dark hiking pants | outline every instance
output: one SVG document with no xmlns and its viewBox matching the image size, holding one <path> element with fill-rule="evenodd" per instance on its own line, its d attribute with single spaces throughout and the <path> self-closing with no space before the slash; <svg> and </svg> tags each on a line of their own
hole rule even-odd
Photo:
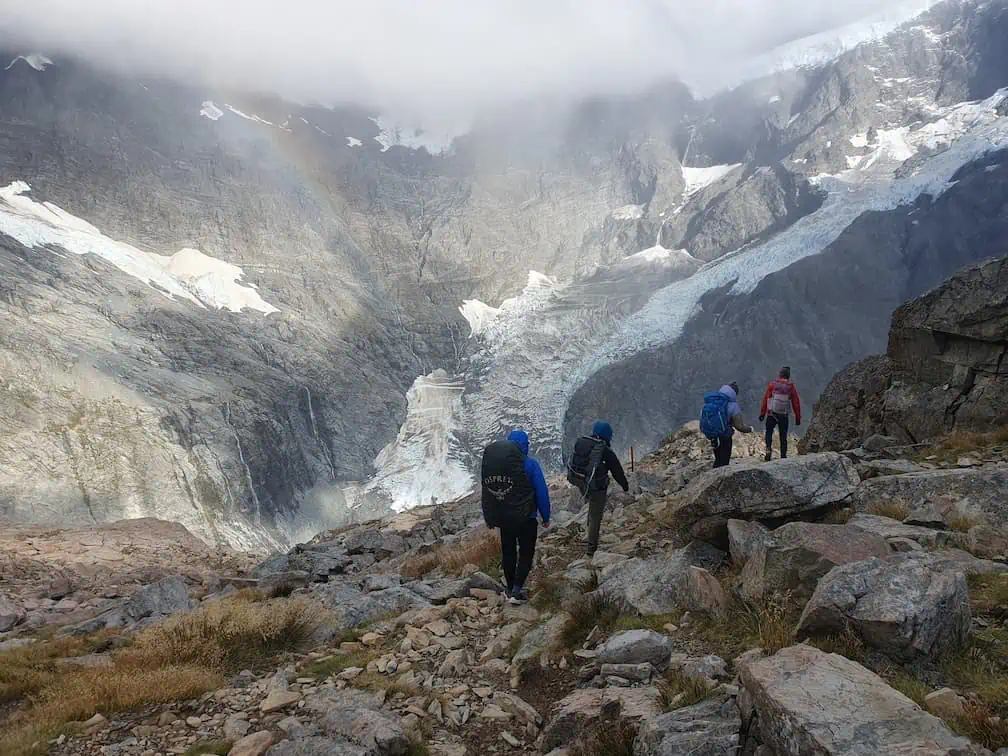
<svg viewBox="0 0 1008 756">
<path fill-rule="evenodd" d="M 587 497 L 589 506 L 588 515 L 588 554 L 594 554 L 598 547 L 599 543 L 601 525 L 607 501 L 607 490 L 590 491 Z"/>
<path fill-rule="evenodd" d="M 766 446 L 768 453 L 771 452 L 774 429 L 779 428 L 781 459 L 787 458 L 787 437 L 789 426 L 789 417 L 785 414 L 783 415 L 771 413 L 766 417 Z"/>
<path fill-rule="evenodd" d="M 519 587 L 524 587 L 533 564 L 538 528 L 537 519 L 528 519 L 520 526 L 500 526 L 502 561 L 502 567 L 505 577 L 506 584 L 509 591 Z"/>
<path fill-rule="evenodd" d="M 714 449 L 714 468 L 724 467 L 729 465 L 731 458 L 733 442 L 732 436 L 723 436 L 712 442 Z"/>
</svg>

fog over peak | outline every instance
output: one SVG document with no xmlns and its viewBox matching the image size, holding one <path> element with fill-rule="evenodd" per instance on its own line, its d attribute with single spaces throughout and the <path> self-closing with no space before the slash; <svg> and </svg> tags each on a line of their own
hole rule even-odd
<svg viewBox="0 0 1008 756">
<path fill-rule="evenodd" d="M 0 42 L 50 56 L 71 55 L 105 66 L 243 90 L 268 91 L 294 100 L 331 105 L 352 103 L 424 122 L 465 119 L 482 109 L 536 96 L 574 98 L 594 94 L 632 93 L 675 75 L 687 81 L 716 81 L 723 70 L 778 43 L 847 24 L 878 12 L 908 5 L 904 0 L 611 0 L 208 0 L 0 0 Z"/>
</svg>

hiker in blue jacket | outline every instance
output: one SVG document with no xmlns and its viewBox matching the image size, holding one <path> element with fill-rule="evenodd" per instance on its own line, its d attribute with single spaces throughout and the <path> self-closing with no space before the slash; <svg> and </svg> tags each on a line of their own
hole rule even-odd
<svg viewBox="0 0 1008 756">
<path fill-rule="evenodd" d="M 525 524 L 514 528 L 501 525 L 500 532 L 503 570 L 507 587 L 507 595 L 512 603 L 522 603 L 528 601 L 528 593 L 525 585 L 533 564 L 538 530 L 537 512 L 542 519 L 545 529 L 550 527 L 551 507 L 548 488 L 541 466 L 535 458 L 529 456 L 529 437 L 523 430 L 513 430 L 508 436 L 508 440 L 517 444 L 524 455 L 524 469 L 534 490 L 535 507 Z"/>
<path fill-rule="evenodd" d="M 701 430 L 711 441 L 714 453 L 714 468 L 728 466 L 731 458 L 734 432 L 738 431 L 745 434 L 752 433 L 755 428 L 745 424 L 738 400 L 739 387 L 736 381 L 721 387 L 718 392 L 705 397 L 705 408 L 701 415 Z M 718 424 L 718 406 L 723 407 L 723 413 L 720 429 L 715 436 L 710 427 Z M 718 394 L 723 395 L 719 402 L 713 400 L 718 399 Z"/>
</svg>

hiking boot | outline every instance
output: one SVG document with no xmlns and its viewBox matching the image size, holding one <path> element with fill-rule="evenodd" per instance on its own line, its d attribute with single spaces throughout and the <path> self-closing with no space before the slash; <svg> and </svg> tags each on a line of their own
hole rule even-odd
<svg viewBox="0 0 1008 756">
<path fill-rule="evenodd" d="M 772 459 L 772 453 L 769 449 L 764 456 L 764 460 L 769 463 Z"/>
<path fill-rule="evenodd" d="M 509 598 L 510 603 L 514 605 L 524 604 L 529 601 L 528 591 L 523 587 L 518 587 L 513 590 Z"/>
</svg>

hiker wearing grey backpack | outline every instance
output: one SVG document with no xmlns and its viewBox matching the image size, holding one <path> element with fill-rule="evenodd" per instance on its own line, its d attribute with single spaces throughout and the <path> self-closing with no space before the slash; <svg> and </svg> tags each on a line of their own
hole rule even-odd
<svg viewBox="0 0 1008 756">
<path fill-rule="evenodd" d="M 752 433 L 755 428 L 745 424 L 738 400 L 739 387 L 736 381 L 721 387 L 718 391 L 705 393 L 700 419 L 700 430 L 711 442 L 714 453 L 714 468 L 728 466 L 731 459 L 734 431 L 738 431 L 745 434 Z"/>
<path fill-rule="evenodd" d="M 601 524 L 607 500 L 610 473 L 625 492 L 629 492 L 629 484 L 619 459 L 610 447 L 613 431 L 609 423 L 599 420 L 594 423 L 591 435 L 580 438 L 576 442 L 568 464 L 568 481 L 577 489 L 579 497 L 588 502 L 588 540 L 586 550 L 590 558 L 598 549 Z"/>
<path fill-rule="evenodd" d="M 791 371 L 790 366 L 783 366 L 779 372 L 779 377 L 769 384 L 763 396 L 759 420 L 766 423 L 766 444 L 765 461 L 772 461 L 772 441 L 775 428 L 779 428 L 781 459 L 787 459 L 789 419 L 791 410 L 794 411 L 796 427 L 801 425 L 801 406 L 797 389 L 790 379 Z"/>
</svg>

